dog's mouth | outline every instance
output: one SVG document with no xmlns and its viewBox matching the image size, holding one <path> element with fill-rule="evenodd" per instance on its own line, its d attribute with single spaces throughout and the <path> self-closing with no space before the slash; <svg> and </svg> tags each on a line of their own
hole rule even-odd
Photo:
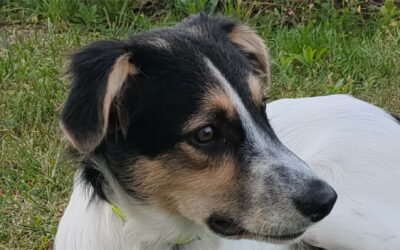
<svg viewBox="0 0 400 250">
<path fill-rule="evenodd" d="M 211 216 L 207 223 L 211 230 L 221 236 L 226 237 L 245 239 L 252 239 L 256 240 L 272 242 L 276 243 L 294 240 L 302 235 L 306 230 L 287 234 L 266 234 L 254 233 L 247 230 L 236 223 L 231 219 L 226 218 L 217 216 Z"/>
</svg>

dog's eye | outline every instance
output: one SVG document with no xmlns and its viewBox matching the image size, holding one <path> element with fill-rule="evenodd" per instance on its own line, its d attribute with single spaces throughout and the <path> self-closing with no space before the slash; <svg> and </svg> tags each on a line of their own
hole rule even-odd
<svg viewBox="0 0 400 250">
<path fill-rule="evenodd" d="M 196 132 L 194 136 L 194 141 L 199 144 L 205 144 L 209 143 L 215 139 L 215 130 L 213 126 L 209 125 L 207 125 Z"/>
</svg>

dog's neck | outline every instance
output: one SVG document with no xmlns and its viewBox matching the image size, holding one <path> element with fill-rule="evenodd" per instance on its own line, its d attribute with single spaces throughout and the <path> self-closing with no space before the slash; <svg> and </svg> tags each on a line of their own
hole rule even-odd
<svg viewBox="0 0 400 250">
<path fill-rule="evenodd" d="M 120 209 L 124 214 L 124 225 L 123 230 L 128 241 L 137 244 L 139 241 L 141 245 L 141 249 L 173 249 L 178 247 L 176 246 L 184 247 L 185 245 L 189 245 L 204 238 L 209 238 L 209 236 L 205 237 L 206 232 L 198 225 L 178 215 L 172 215 L 148 206 L 140 206 Z"/>
<path fill-rule="evenodd" d="M 212 234 L 207 232 L 204 228 L 190 220 L 178 214 L 173 214 L 151 205 L 152 204 L 145 204 L 128 195 L 122 188 L 115 179 L 110 176 L 110 173 L 104 173 L 107 177 L 108 188 L 108 196 L 109 202 L 107 205 L 114 216 L 123 222 L 123 231 L 129 245 L 140 245 L 140 249 L 198 249 L 190 246 L 198 245 L 201 240 L 201 245 L 208 244 L 210 247 L 218 244 L 219 238 Z"/>
</svg>

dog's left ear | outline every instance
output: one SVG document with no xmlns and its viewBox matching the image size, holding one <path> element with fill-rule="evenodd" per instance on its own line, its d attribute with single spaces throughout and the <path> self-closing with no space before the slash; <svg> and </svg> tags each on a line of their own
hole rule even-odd
<svg viewBox="0 0 400 250">
<path fill-rule="evenodd" d="M 71 60 L 69 72 L 72 78 L 72 82 L 69 94 L 62 111 L 60 125 L 63 132 L 66 138 L 72 145 L 76 149 L 81 153 L 90 153 L 101 143 L 107 132 L 111 107 L 115 102 L 128 79 L 136 74 L 137 70 L 132 63 L 132 55 L 127 44 L 123 42 L 114 40 L 96 42 L 84 48 L 74 55 Z"/>
<path fill-rule="evenodd" d="M 258 36 L 256 32 L 248 26 L 243 24 L 236 24 L 228 33 L 229 38 L 245 55 L 249 61 L 253 68 L 256 73 L 268 83 L 270 82 L 270 67 L 268 50 L 260 36 Z"/>
</svg>

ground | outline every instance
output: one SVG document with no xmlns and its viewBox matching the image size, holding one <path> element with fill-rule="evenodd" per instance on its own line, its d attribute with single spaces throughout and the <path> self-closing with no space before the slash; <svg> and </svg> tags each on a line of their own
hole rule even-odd
<svg viewBox="0 0 400 250">
<path fill-rule="evenodd" d="M 112 2 L 103 0 L 94 5 L 92 1 L 40 0 L 28 1 L 22 0 L 14 1 L 0 0 L 0 249 L 51 249 L 58 222 L 70 195 L 75 163 L 66 155 L 58 125 L 58 115 L 68 88 L 68 79 L 65 75 L 68 56 L 79 47 L 92 41 L 104 38 L 115 38 L 124 39 L 140 31 L 173 24 L 188 15 L 202 9 L 201 3 L 216 3 L 216 0 L 198 0 L 196 5 L 189 1 L 179 0 L 175 6 L 169 6 L 153 11 L 132 10 L 129 0 L 119 0 Z M 400 116 L 400 39 L 399 11 L 390 0 L 382 6 L 368 6 L 354 4 L 337 10 L 337 6 L 312 4 L 319 1 L 308 1 L 300 6 L 273 4 L 280 1 L 264 1 L 271 5 L 253 4 L 234 5 L 240 0 L 226 0 L 222 6 L 208 6 L 208 11 L 220 12 L 249 23 L 265 40 L 270 50 L 272 61 L 272 85 L 267 94 L 271 101 L 275 99 L 346 93 L 373 103 Z"/>
</svg>

